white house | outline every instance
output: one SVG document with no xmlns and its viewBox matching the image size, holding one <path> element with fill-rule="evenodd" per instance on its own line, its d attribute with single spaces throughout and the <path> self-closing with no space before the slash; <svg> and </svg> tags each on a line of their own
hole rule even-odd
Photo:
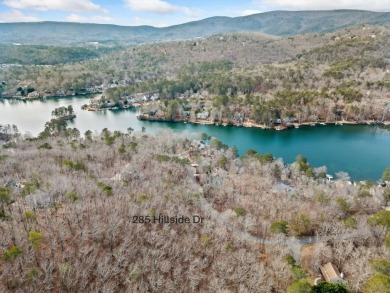
<svg viewBox="0 0 390 293">
<path fill-rule="evenodd" d="M 209 116 L 209 112 L 200 112 L 202 113 L 198 113 L 197 116 L 198 119 L 207 119 Z"/>
</svg>

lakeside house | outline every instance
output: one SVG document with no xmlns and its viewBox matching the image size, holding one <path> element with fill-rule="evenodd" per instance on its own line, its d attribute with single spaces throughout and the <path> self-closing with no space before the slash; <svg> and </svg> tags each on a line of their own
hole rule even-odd
<svg viewBox="0 0 390 293">
<path fill-rule="evenodd" d="M 191 144 L 191 147 L 195 149 L 199 149 L 201 150 L 205 149 L 206 145 L 204 141 L 202 140 L 193 140 Z"/>
<path fill-rule="evenodd" d="M 57 89 L 56 95 L 59 96 L 65 96 L 65 90 L 63 89 L 59 89 L 58 91 Z"/>
<path fill-rule="evenodd" d="M 40 95 L 37 91 L 33 91 L 33 92 L 28 93 L 27 97 L 30 98 L 39 98 L 40 96 Z"/>
<path fill-rule="evenodd" d="M 149 99 L 152 101 L 156 101 L 159 100 L 159 96 L 156 94 L 152 95 L 153 96 Z"/>
<path fill-rule="evenodd" d="M 331 182 L 334 178 L 332 175 L 328 174 L 326 174 L 326 180 L 327 178 L 328 182 Z"/>
<path fill-rule="evenodd" d="M 333 263 L 330 262 L 320 267 L 320 270 L 326 282 L 337 283 L 342 283 L 343 281 L 342 274 L 340 274 L 340 273 Z"/>
<path fill-rule="evenodd" d="M 206 112 L 197 113 L 197 119 L 203 119 L 203 120 L 208 118 L 209 116 L 209 112 L 204 111 Z"/>
<path fill-rule="evenodd" d="M 295 190 L 295 188 L 282 182 L 281 182 L 277 184 L 273 187 L 273 193 L 284 193 L 289 196 L 292 196 L 294 194 Z"/>
</svg>

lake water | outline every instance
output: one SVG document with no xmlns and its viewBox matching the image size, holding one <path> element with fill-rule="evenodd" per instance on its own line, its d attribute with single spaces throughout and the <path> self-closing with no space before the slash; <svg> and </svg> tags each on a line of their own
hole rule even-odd
<svg viewBox="0 0 390 293">
<path fill-rule="evenodd" d="M 299 153 L 307 157 L 311 165 L 316 167 L 326 165 L 329 173 L 334 174 L 339 171 L 347 171 L 354 180 L 370 179 L 379 180 L 384 169 L 390 165 L 390 128 L 381 126 L 355 126 L 357 125 L 304 127 L 283 131 L 264 130 L 257 128 L 244 128 L 175 123 L 166 123 L 139 121 L 136 117 L 136 110 L 132 109 L 112 111 L 108 110 L 95 112 L 84 111 L 79 108 L 90 101 L 88 97 L 62 97 L 30 101 L 12 100 L 0 100 L 0 124 L 16 124 L 22 133 L 29 132 L 35 136 L 43 129 L 45 122 L 51 119 L 51 112 L 55 107 L 72 105 L 78 117 L 69 123 L 69 127 L 77 127 L 82 134 L 87 130 L 100 131 L 104 128 L 125 131 L 129 126 L 138 131 L 145 127 L 147 133 L 153 133 L 162 128 L 168 128 L 178 132 L 200 133 L 204 132 L 221 140 L 230 146 L 236 145 L 241 156 L 249 149 L 254 149 L 262 153 L 270 153 L 278 158 L 282 158 L 287 163 L 291 163 Z"/>
</svg>

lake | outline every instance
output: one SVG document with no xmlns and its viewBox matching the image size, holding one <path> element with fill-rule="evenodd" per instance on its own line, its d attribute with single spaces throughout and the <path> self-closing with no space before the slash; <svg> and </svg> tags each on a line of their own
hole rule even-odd
<svg viewBox="0 0 390 293">
<path fill-rule="evenodd" d="M 204 132 L 221 140 L 230 146 L 236 145 L 241 156 L 249 149 L 254 149 L 262 153 L 270 153 L 288 163 L 293 162 L 298 154 L 302 154 L 308 158 L 310 164 L 315 167 L 326 165 L 329 173 L 334 174 L 339 171 L 347 171 L 354 180 L 371 179 L 376 180 L 380 178 L 384 169 L 390 165 L 390 128 L 382 126 L 351 125 L 337 126 L 333 125 L 313 127 L 309 126 L 283 131 L 264 130 L 257 128 L 252 128 L 176 123 L 166 123 L 139 121 L 136 117 L 137 111 L 133 109 L 91 112 L 81 110 L 81 106 L 89 102 L 89 97 L 84 96 L 62 97 L 29 101 L 15 100 L 0 100 L 0 124 L 16 124 L 22 133 L 28 132 L 35 135 L 42 131 L 46 121 L 51 120 L 51 111 L 56 107 L 72 105 L 78 117 L 69 123 L 69 127 L 77 127 L 82 134 L 87 130 L 100 131 L 104 128 L 125 131 L 129 126 L 138 131 L 145 127 L 147 133 L 153 133 L 162 128 L 169 128 L 176 132 L 200 133 Z"/>
</svg>

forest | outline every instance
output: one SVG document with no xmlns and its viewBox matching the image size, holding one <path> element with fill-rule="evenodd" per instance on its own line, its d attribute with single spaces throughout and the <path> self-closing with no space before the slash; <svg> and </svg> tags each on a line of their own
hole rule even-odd
<svg viewBox="0 0 390 293">
<path fill-rule="evenodd" d="M 137 133 L 129 124 L 126 133 L 105 128 L 100 133 L 89 131 L 83 133 L 67 124 L 79 109 L 62 106 L 53 110 L 37 136 L 21 135 L 16 125 L 0 125 L 0 292 L 210 292 L 367 293 L 390 292 L 390 167 L 383 171 L 382 180 L 353 182 L 347 173 L 340 172 L 332 179 L 325 166 L 314 168 L 302 154 L 293 163 L 288 164 L 268 153 L 249 150 L 243 155 L 208 134 L 178 134 L 165 130 L 152 135 L 144 127 Z M 37 39 L 28 44 L 0 44 L 0 99 L 47 99 L 57 96 L 99 94 L 99 99 L 92 100 L 98 109 L 111 106 L 119 108 L 139 99 L 140 114 L 166 121 L 188 121 L 200 119 L 204 122 L 242 126 L 244 122 L 265 125 L 317 122 L 390 123 L 390 29 L 385 26 L 387 14 L 369 14 L 377 25 L 361 24 L 346 28 L 341 18 L 334 29 L 324 30 L 321 22 L 315 31 L 303 26 L 301 34 L 293 34 L 287 25 L 267 27 L 274 35 L 253 32 L 218 31 L 224 22 L 234 23 L 250 19 L 215 19 L 217 34 L 179 40 L 186 28 L 181 26 L 161 30 L 161 34 L 175 33 L 176 41 L 160 40 L 157 35 L 144 45 L 137 36 L 126 40 L 125 28 L 99 26 L 112 32 L 112 42 L 105 37 L 95 42 L 94 35 L 82 40 L 67 33 L 74 26 L 98 29 L 97 25 L 64 25 L 67 38 L 57 44 L 52 41 L 45 46 Z M 329 282 L 323 272 L 330 265 L 337 273 L 338 283 Z M 191 219 L 183 224 L 155 221 L 161 217 Z M 137 33 L 155 32 L 155 28 L 137 27 Z M 201 33 L 207 28 L 201 23 L 192 23 Z M 344 10 L 340 15 L 361 14 Z M 41 27 L 50 31 L 49 25 L 40 23 Z"/>
<path fill-rule="evenodd" d="M 24 45 L 19 44 L 15 45 L 0 45 L 0 64 L 38 65 L 50 65 L 63 64 L 82 61 L 90 59 L 96 59 L 105 54 L 115 51 L 120 50 L 120 45 L 114 48 L 105 46 L 99 46 L 97 47 L 92 45 L 88 46 L 65 47 L 37 45 Z"/>
<path fill-rule="evenodd" d="M 390 87 L 390 74 L 388 70 L 390 32 L 388 28 L 376 26 L 360 26 L 323 34 L 308 34 L 289 37 L 276 37 L 253 33 L 238 33 L 212 36 L 204 39 L 147 44 L 127 47 L 103 54 L 99 58 L 50 66 L 14 65 L 5 65 L 0 70 L 1 89 L 0 94 L 4 97 L 15 97 L 24 99 L 92 93 L 103 93 L 102 104 L 113 103 L 120 108 L 130 99 L 144 93 L 157 93 L 160 98 L 159 107 L 143 108 L 144 112 L 157 111 L 162 119 L 171 120 L 183 116 L 183 111 L 189 111 L 194 118 L 199 112 L 209 112 L 209 122 L 232 124 L 237 116 L 243 116 L 247 121 L 268 125 L 279 119 L 303 122 L 332 122 L 343 121 L 359 123 L 389 122 L 390 117 L 388 91 Z"/>
<path fill-rule="evenodd" d="M 135 133 L 130 126 L 126 133 L 105 129 L 100 133 L 86 132 L 82 134 L 76 129 L 68 128 L 66 123 L 59 128 L 46 128 L 36 137 L 21 137 L 16 127 L 5 127 L 9 142 L 2 146 L 0 158 L 0 292 L 173 292 L 177 291 L 190 292 L 362 292 L 367 293 L 388 292 L 390 288 L 390 211 L 385 208 L 390 202 L 390 188 L 368 180 L 352 185 L 347 174 L 341 172 L 333 182 L 325 178 L 326 167 L 313 168 L 304 156 L 298 156 L 295 162 L 288 166 L 271 155 L 250 150 L 243 156 L 238 158 L 236 150 L 205 134 L 198 136 L 161 132 L 152 136 L 146 129 Z M 320 266 L 331 261 L 344 275 L 342 284 L 320 282 L 314 286 Z M 175 224 L 149 223 L 148 219 L 162 215 L 172 217 L 203 217 L 202 223 Z M 390 179 L 390 168 L 383 172 L 383 182 Z M 142 219 L 135 223 L 134 218 Z"/>
</svg>

